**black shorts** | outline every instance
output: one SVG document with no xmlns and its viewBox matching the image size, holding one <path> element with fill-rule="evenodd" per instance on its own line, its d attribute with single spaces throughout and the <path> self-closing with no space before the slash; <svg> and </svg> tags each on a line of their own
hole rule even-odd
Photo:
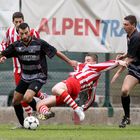
<svg viewBox="0 0 140 140">
<path fill-rule="evenodd" d="M 139 84 L 140 82 L 140 65 L 138 65 L 134 63 L 133 63 L 129 65 L 128 68 L 128 75 L 130 75 L 134 77 L 139 80 Z"/>
<path fill-rule="evenodd" d="M 31 89 L 32 90 L 36 93 L 38 93 L 41 88 L 43 85 L 44 84 L 36 80 L 31 82 L 26 82 L 22 80 L 21 79 L 15 90 L 16 91 L 24 95 L 27 89 Z"/>
</svg>

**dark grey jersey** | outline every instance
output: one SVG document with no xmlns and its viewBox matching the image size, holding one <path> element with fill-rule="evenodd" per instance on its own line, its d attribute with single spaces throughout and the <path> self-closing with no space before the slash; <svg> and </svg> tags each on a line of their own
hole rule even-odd
<svg viewBox="0 0 140 140">
<path fill-rule="evenodd" d="M 56 54 L 57 50 L 52 46 L 45 41 L 40 39 L 34 38 L 32 38 L 27 47 L 22 41 L 17 41 L 12 44 L 9 46 L 8 46 L 6 50 L 2 52 L 2 55 L 8 57 L 6 58 L 14 57 L 18 57 L 19 61 L 21 65 L 22 73 L 22 79 L 26 81 L 26 82 L 34 80 L 38 80 L 43 83 L 45 83 L 47 78 L 47 64 L 46 55 L 50 58 L 51 58 Z"/>
<path fill-rule="evenodd" d="M 127 56 L 134 59 L 133 62 L 132 61 L 128 67 L 128 73 L 136 78 L 140 81 L 140 34 L 136 29 L 129 38 L 129 36 L 127 36 L 127 40 L 128 48 Z"/>
</svg>

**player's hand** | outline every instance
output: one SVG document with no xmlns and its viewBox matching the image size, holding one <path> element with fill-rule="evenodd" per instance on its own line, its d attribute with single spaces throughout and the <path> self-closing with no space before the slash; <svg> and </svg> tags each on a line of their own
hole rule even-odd
<svg viewBox="0 0 140 140">
<path fill-rule="evenodd" d="M 117 54 L 116 60 L 121 60 L 126 57 L 125 56 L 124 54 L 123 54 L 119 54 L 118 56 Z"/>
<path fill-rule="evenodd" d="M 77 61 L 73 60 L 71 60 L 70 65 L 73 67 L 77 67 L 78 63 Z"/>
<path fill-rule="evenodd" d="M 128 63 L 126 61 L 118 60 L 117 63 L 118 61 L 119 65 L 126 67 L 128 66 Z"/>
<path fill-rule="evenodd" d="M 0 58 L 0 63 L 4 63 L 7 58 L 4 56 Z"/>
</svg>

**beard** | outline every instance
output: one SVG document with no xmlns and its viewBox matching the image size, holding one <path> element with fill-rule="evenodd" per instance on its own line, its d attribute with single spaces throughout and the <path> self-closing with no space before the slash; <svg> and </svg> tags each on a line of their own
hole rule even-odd
<svg viewBox="0 0 140 140">
<path fill-rule="evenodd" d="M 29 38 L 22 38 L 22 42 L 26 44 L 28 44 L 30 42 L 31 38 L 31 36 L 27 37 Z"/>
</svg>

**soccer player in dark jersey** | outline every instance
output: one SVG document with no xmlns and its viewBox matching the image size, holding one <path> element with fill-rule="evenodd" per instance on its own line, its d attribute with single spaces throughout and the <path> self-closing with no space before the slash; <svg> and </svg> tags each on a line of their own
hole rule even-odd
<svg viewBox="0 0 140 140">
<path fill-rule="evenodd" d="M 44 83 L 45 85 L 47 78 L 47 62 L 46 55 L 50 58 L 51 58 L 56 55 L 63 60 L 69 64 L 70 66 L 74 67 L 77 65 L 77 61 L 71 60 L 62 53 L 52 46 L 50 45 L 45 41 L 41 39 L 38 39 L 34 37 L 30 36 L 30 29 L 27 23 L 21 23 L 18 28 L 20 29 L 18 30 L 19 34 L 20 40 L 17 41 L 9 45 L 4 51 L 0 52 L 0 62 L 1 62 L 6 58 L 17 57 L 20 63 L 22 71 L 21 75 L 21 79 L 15 90 L 14 96 L 13 99 L 13 105 L 16 113 L 20 119 L 21 120 L 19 120 L 22 127 L 24 119 L 22 107 L 20 103 L 21 101 L 22 100 L 28 103 L 33 109 L 34 110 L 36 110 L 36 102 L 33 97 L 34 96 L 36 95 L 41 88 Z"/>
<path fill-rule="evenodd" d="M 0 50 L 4 50 L 11 44 L 16 41 L 20 39 L 19 36 L 18 31 L 18 27 L 20 24 L 24 22 L 24 15 L 20 12 L 14 12 L 12 16 L 12 21 L 13 25 L 7 29 L 5 36 L 0 45 Z M 17 57 L 13 57 L 12 60 L 13 58 L 13 69 L 15 84 L 17 86 L 21 78 L 21 67 L 19 61 Z M 21 100 L 21 104 L 23 108 L 23 109 L 27 114 L 29 116 L 33 113 L 32 110 L 32 108 L 26 103 L 22 101 Z M 30 34 L 31 36 L 35 36 L 36 38 L 40 38 L 39 33 L 34 29 L 30 29 Z M 37 95 L 36 93 L 36 97 L 40 98 L 41 99 L 45 98 L 45 94 L 40 91 L 39 91 Z"/>
<path fill-rule="evenodd" d="M 117 79 L 122 71 L 127 67 L 128 69 L 128 73 L 125 78 L 123 82 L 122 88 L 121 91 L 121 99 L 122 105 L 124 112 L 124 116 L 119 126 L 119 127 L 123 128 L 126 127 L 127 124 L 130 124 L 130 98 L 129 94 L 132 89 L 138 84 L 139 84 L 140 80 L 140 33 L 136 30 L 137 21 L 136 17 L 133 15 L 129 15 L 124 18 L 123 26 L 125 31 L 126 31 L 127 35 L 127 44 L 128 48 L 127 49 L 127 53 L 120 55 L 117 56 L 116 59 L 125 59 L 125 65 L 118 70 L 112 79 L 112 83 Z"/>
</svg>

